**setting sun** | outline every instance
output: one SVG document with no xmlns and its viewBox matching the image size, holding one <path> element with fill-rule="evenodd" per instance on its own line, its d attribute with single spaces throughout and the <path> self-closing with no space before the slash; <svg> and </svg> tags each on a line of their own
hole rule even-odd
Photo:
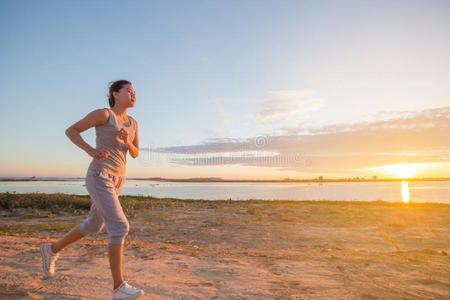
<svg viewBox="0 0 450 300">
<path fill-rule="evenodd" d="M 384 166 L 385 171 L 394 175 L 402 179 L 410 178 L 415 175 L 417 174 L 417 166 L 413 164 L 398 164 L 394 165 Z"/>
</svg>

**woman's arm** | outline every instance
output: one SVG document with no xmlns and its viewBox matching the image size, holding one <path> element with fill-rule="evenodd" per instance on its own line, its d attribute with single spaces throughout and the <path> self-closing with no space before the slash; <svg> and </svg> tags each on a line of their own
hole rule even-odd
<svg viewBox="0 0 450 300">
<path fill-rule="evenodd" d="M 127 144 L 130 154 L 133 158 L 137 158 L 139 153 L 139 146 L 138 129 L 138 125 L 136 120 L 135 122 L 135 135 L 134 140 L 129 139 L 127 140 Z"/>
<path fill-rule="evenodd" d="M 91 112 L 85 117 L 79 121 L 70 126 L 65 132 L 66 136 L 76 145 L 93 157 L 99 159 L 105 158 L 106 152 L 99 153 L 102 151 L 94 148 L 84 141 L 80 134 L 82 132 L 92 127 L 106 124 L 109 117 L 109 112 L 104 109 L 99 109 Z"/>
</svg>

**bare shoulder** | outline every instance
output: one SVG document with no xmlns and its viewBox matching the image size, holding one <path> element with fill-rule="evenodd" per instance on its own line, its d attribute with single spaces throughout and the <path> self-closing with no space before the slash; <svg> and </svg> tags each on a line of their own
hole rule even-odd
<svg viewBox="0 0 450 300">
<path fill-rule="evenodd" d="M 89 113 L 82 119 L 71 126 L 73 128 L 80 132 L 82 132 L 92 127 L 99 126 L 106 124 L 108 122 L 109 116 L 110 113 L 108 109 L 104 108 L 100 109 L 98 109 L 94 110 Z"/>
<path fill-rule="evenodd" d="M 134 123 L 137 128 L 138 124 L 137 120 L 135 120 L 132 116 L 128 115 L 128 119 L 129 117 L 133 123 L 134 121 Z"/>
<path fill-rule="evenodd" d="M 105 122 L 109 119 L 110 113 L 109 109 L 105 108 L 102 108 L 100 109 L 95 110 L 91 113 L 95 113 L 98 118 L 105 121 Z"/>
<path fill-rule="evenodd" d="M 107 123 L 109 118 L 110 114 L 109 110 L 106 108 L 100 108 L 102 109 L 97 109 L 89 113 L 86 117 L 87 118 L 89 118 L 91 122 L 97 126 L 103 125 Z"/>
</svg>

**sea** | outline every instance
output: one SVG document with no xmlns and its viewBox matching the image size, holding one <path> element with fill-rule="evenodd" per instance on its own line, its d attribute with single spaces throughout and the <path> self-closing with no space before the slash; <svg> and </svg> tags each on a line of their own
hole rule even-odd
<svg viewBox="0 0 450 300">
<path fill-rule="evenodd" d="M 147 180 L 127 179 L 121 191 L 121 195 L 129 195 L 150 196 L 160 198 L 198 199 L 211 200 L 247 200 L 251 199 L 270 200 L 294 200 L 298 201 L 307 200 L 361 201 L 372 201 L 381 200 L 391 202 L 423 202 L 450 203 L 450 181 L 401 181 L 385 182 L 381 181 L 365 182 L 244 182 L 174 182 Z M 83 195 L 88 195 L 85 185 L 85 178 L 81 179 L 20 181 L 0 181 L 0 192 L 21 193 L 61 193 Z"/>
</svg>

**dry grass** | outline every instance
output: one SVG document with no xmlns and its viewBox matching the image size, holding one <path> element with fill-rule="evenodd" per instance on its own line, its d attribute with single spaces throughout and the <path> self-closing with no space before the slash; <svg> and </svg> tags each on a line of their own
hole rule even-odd
<svg viewBox="0 0 450 300">
<path fill-rule="evenodd" d="M 448 254 L 450 243 L 450 204 L 410 203 L 323 201 L 205 201 L 122 196 L 120 199 L 130 218 L 130 232 L 126 240 L 127 266 L 128 273 L 156 299 L 178 298 L 257 299 L 450 299 L 450 262 Z M 9 292 L 0 296 L 15 298 L 23 294 L 50 299 L 66 298 L 76 290 L 78 299 L 84 299 L 83 290 L 76 287 L 87 285 L 93 280 L 82 275 L 89 271 L 103 282 L 92 287 L 104 299 L 110 298 L 108 264 L 106 251 L 107 232 L 89 236 L 65 250 L 59 271 L 62 275 L 49 286 L 35 274 L 39 274 L 38 248 L 29 246 L 61 237 L 69 228 L 83 221 L 90 206 L 89 197 L 59 194 L 0 194 L 0 228 L 2 260 L 0 264 L 0 273 L 9 274 L 0 278 L 0 286 Z M 83 271 L 70 268 L 72 264 L 82 267 Z M 33 281 L 41 290 L 29 284 Z M 64 281 L 65 276 L 71 280 Z"/>
</svg>

